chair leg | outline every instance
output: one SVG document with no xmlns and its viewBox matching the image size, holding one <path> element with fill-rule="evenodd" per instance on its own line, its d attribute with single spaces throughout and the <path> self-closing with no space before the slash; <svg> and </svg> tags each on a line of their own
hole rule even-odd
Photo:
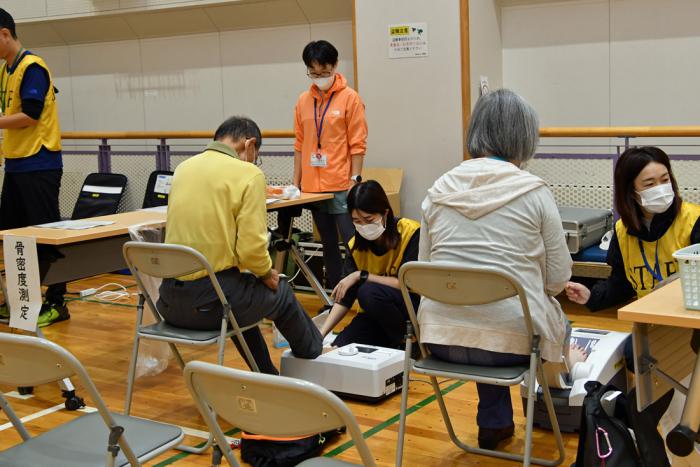
<svg viewBox="0 0 700 467">
<path fill-rule="evenodd" d="M 17 431 L 21 437 L 24 442 L 31 438 L 25 427 L 5 398 L 0 391 L 0 411 L 5 412 L 6 416 Z"/>
<path fill-rule="evenodd" d="M 134 343 L 133 345 L 131 359 L 128 372 L 126 395 L 125 398 L 124 415 L 130 415 L 131 406 L 135 379 L 135 375 L 140 339 L 138 333 L 138 324 L 137 327 L 134 338 Z"/>
<path fill-rule="evenodd" d="M 185 452 L 196 454 L 200 454 L 206 451 L 210 447 L 211 447 L 214 442 L 214 438 L 211 433 L 205 444 L 199 447 L 190 446 L 185 444 L 181 444 L 175 447 L 175 449 Z"/>
<path fill-rule="evenodd" d="M 181 369 L 184 370 L 185 364 L 185 363 L 179 351 L 176 346 L 172 343 L 168 341 L 168 344 L 171 350 L 174 355 L 177 362 Z"/>
<path fill-rule="evenodd" d="M 401 399 L 399 427 L 397 445 L 395 467 L 402 467 L 402 462 L 404 442 L 406 419 L 407 401 L 409 386 L 409 376 L 411 368 L 411 349 L 412 345 L 411 336 L 407 336 L 405 349 L 403 379 Z"/>
<path fill-rule="evenodd" d="M 532 451 L 532 440 L 534 417 L 534 403 L 536 396 L 536 380 L 537 358 L 533 352 L 530 359 L 530 367 L 528 375 L 528 392 L 526 414 L 526 435 L 525 440 L 523 464 L 525 467 L 529 467 L 531 463 Z"/>
<path fill-rule="evenodd" d="M 450 438 L 455 445 L 468 452 L 476 452 L 474 447 L 468 445 L 460 440 L 455 433 L 443 396 L 436 377 L 431 376 L 430 379 L 444 422 Z"/>
<path fill-rule="evenodd" d="M 544 465 L 555 466 L 561 464 L 565 457 L 565 449 L 563 439 L 551 395 L 551 392 L 546 382 L 541 385 L 548 414 L 559 452 L 559 457 L 555 460 L 551 461 Z M 543 382 L 544 380 L 544 373 L 541 360 L 538 363 L 538 370 L 539 376 Z"/>
</svg>

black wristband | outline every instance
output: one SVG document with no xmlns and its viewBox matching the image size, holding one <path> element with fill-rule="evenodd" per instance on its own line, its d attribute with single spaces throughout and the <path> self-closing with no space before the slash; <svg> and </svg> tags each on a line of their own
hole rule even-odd
<svg viewBox="0 0 700 467">
<path fill-rule="evenodd" d="M 360 285 L 364 284 L 367 280 L 369 276 L 369 272 L 365 270 L 361 270 L 360 273 L 359 285 Z"/>
</svg>

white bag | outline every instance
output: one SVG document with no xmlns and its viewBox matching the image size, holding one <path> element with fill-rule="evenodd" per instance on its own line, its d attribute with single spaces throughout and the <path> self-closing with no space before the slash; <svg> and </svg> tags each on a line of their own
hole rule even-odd
<svg viewBox="0 0 700 467">
<path fill-rule="evenodd" d="M 142 340 L 140 343 L 136 367 L 136 379 L 145 376 L 153 376 L 159 374 L 167 368 L 171 354 L 169 346 L 166 342 L 162 342 L 151 340 Z M 129 235 L 133 241 L 160 243 L 164 242 L 164 228 L 160 224 L 147 223 L 134 225 L 129 227 Z M 161 283 L 161 279 L 145 275 L 142 275 L 143 286 L 146 288 L 148 293 L 155 303 L 159 297 L 159 288 Z M 156 310 L 151 310 L 149 305 L 146 302 L 143 317 L 143 324 L 151 324 L 155 322 L 154 314 Z"/>
</svg>

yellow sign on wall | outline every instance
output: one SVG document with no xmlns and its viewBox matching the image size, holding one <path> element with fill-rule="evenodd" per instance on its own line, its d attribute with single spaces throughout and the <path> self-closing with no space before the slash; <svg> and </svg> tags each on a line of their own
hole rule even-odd
<svg viewBox="0 0 700 467">
<path fill-rule="evenodd" d="M 406 24 L 397 24 L 388 26 L 388 52 L 389 58 L 399 58 L 422 57 L 428 56 L 427 23 L 408 23 Z"/>
</svg>

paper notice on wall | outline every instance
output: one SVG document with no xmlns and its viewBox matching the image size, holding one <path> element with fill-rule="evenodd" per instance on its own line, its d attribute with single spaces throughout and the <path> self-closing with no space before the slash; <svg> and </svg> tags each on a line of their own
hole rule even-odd
<svg viewBox="0 0 700 467">
<path fill-rule="evenodd" d="M 7 295 L 7 302 L 10 312 L 10 327 L 31 331 L 36 331 L 37 322 L 42 303 L 36 242 L 35 238 L 5 235 L 3 239 L 5 275 Z"/>
<path fill-rule="evenodd" d="M 427 23 L 406 23 L 402 24 L 389 25 L 388 29 L 389 49 L 389 58 L 399 58 L 422 57 L 428 56 L 428 40 Z"/>
</svg>

